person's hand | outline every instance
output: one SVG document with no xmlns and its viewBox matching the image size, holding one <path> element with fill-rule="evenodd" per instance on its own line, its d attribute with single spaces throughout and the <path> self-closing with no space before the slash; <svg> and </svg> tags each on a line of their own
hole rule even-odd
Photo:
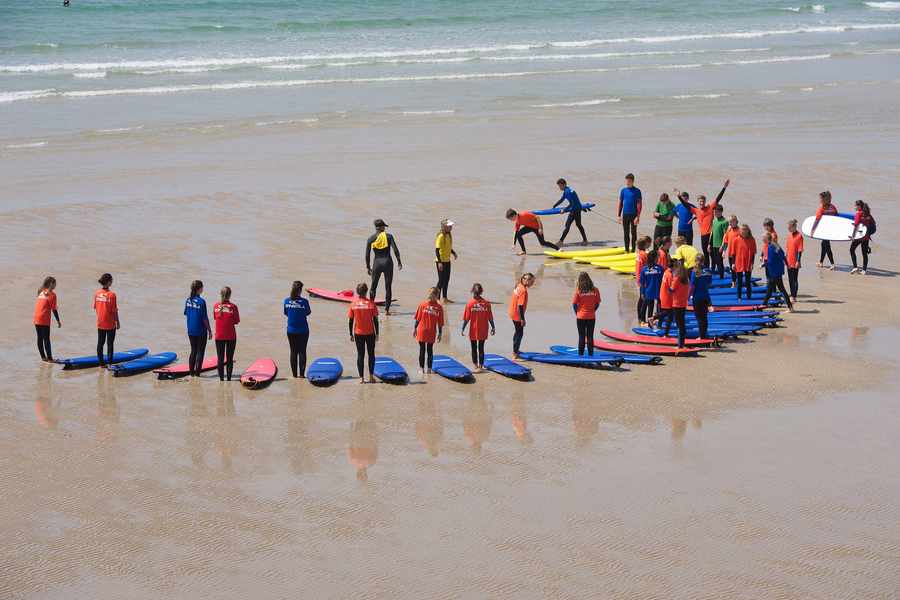
<svg viewBox="0 0 900 600">
<path fill-rule="evenodd" d="M 640 223 L 640 217 L 638 216 L 636 216 L 634 220 L 634 224 L 637 225 Z"/>
<path fill-rule="evenodd" d="M 372 274 L 372 270 L 371 268 L 367 268 L 367 273 L 370 277 Z"/>
<path fill-rule="evenodd" d="M 439 344 L 442 340 L 442 332 L 439 332 L 437 336 L 437 340 L 436 340 Z"/>
<path fill-rule="evenodd" d="M 451 251 L 451 254 L 453 258 L 458 260 L 459 256 L 455 251 Z"/>
<path fill-rule="evenodd" d="M 116 330 L 119 330 L 120 328 L 121 327 L 119 322 L 117 322 L 116 325 Z"/>
<path fill-rule="evenodd" d="M 622 223 L 622 219 L 621 216 L 618 216 L 617 219 L 617 223 L 620 224 Z"/>
<path fill-rule="evenodd" d="M 402 263 L 398 262 L 398 269 L 401 270 L 403 269 L 403 267 Z"/>
<path fill-rule="evenodd" d="M 526 326 L 526 322 L 525 319 L 522 319 L 521 323 L 523 328 Z"/>
<path fill-rule="evenodd" d="M 497 331 L 493 328 L 492 327 L 490 334 L 492 336 L 494 336 L 496 332 Z"/>
<path fill-rule="evenodd" d="M 416 331 L 417 330 L 413 329 L 412 334 L 412 335 L 415 339 L 416 335 Z"/>
<path fill-rule="evenodd" d="M 351 342 L 355 341 L 355 337 L 354 334 L 351 333 L 350 336 L 350 340 Z"/>
<path fill-rule="evenodd" d="M 461 335 L 464 337 L 466 333 L 464 328 L 463 330 L 462 328 L 461 333 Z"/>
<path fill-rule="evenodd" d="M 380 334 L 376 333 L 375 336 L 376 343 L 379 340 Z"/>
<path fill-rule="evenodd" d="M 212 340 L 212 332 L 210 331 L 208 331 L 208 340 Z"/>
<path fill-rule="evenodd" d="M 654 218 L 659 219 L 660 217 L 660 213 L 656 212 L 654 212 L 653 215 Z"/>
<path fill-rule="evenodd" d="M 57 327 L 60 328 L 61 328 L 61 321 L 57 321 Z"/>
<path fill-rule="evenodd" d="M 437 269 L 438 271 L 442 271 L 443 269 L 443 264 L 440 262 L 438 262 L 437 265 Z"/>
<path fill-rule="evenodd" d="M 730 184 L 730 179 L 726 179 L 726 181 L 724 183 L 724 187 L 727 188 Z"/>
</svg>

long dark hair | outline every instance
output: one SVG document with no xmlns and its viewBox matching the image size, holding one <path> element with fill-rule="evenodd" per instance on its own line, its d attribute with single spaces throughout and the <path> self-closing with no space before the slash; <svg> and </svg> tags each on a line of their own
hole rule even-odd
<svg viewBox="0 0 900 600">
<path fill-rule="evenodd" d="M 677 261 L 673 269 L 673 275 L 683 284 L 687 284 L 690 282 L 689 271 L 686 269 L 681 261 Z"/>
<path fill-rule="evenodd" d="M 478 283 L 474 283 L 471 289 L 471 293 L 475 296 L 479 297 L 482 296 L 483 292 L 483 288 L 482 284 Z"/>
<path fill-rule="evenodd" d="M 204 286 L 202 280 L 193 280 L 190 286 L 190 297 L 195 297 L 199 296 L 200 292 Z"/>
<path fill-rule="evenodd" d="M 220 298 L 223 303 L 230 302 L 232 291 L 229 286 L 224 286 L 220 291 Z"/>
<path fill-rule="evenodd" d="M 862 212 L 864 216 L 868 217 L 871 216 L 870 206 L 865 202 L 861 200 L 857 200 L 855 203 L 856 207 Z"/>
<path fill-rule="evenodd" d="M 653 250 L 647 253 L 646 261 L 645 266 L 647 268 L 651 268 L 657 265 L 658 259 L 658 249 L 654 248 Z"/>
<path fill-rule="evenodd" d="M 579 275 L 577 280 L 577 284 L 576 288 L 578 292 L 583 293 L 587 293 L 593 291 L 595 288 L 594 284 L 590 276 L 587 272 L 582 271 Z"/>
<path fill-rule="evenodd" d="M 38 289 L 37 293 L 38 297 L 44 290 L 56 285 L 56 279 L 51 276 L 47 276 L 44 280 L 42 286 Z"/>
<path fill-rule="evenodd" d="M 113 276 L 109 273 L 105 273 L 98 279 L 98 283 L 105 288 L 111 285 L 113 281 Z"/>
<path fill-rule="evenodd" d="M 290 295 L 290 299 L 295 302 L 300 296 L 302 292 L 303 288 L 303 282 L 299 280 L 295 280 L 292 284 Z"/>
</svg>

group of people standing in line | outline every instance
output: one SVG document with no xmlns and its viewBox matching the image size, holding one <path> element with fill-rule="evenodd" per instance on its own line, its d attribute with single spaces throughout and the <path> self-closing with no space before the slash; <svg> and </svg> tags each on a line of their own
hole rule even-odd
<svg viewBox="0 0 900 600">
<path fill-rule="evenodd" d="M 791 312 L 797 299 L 799 270 L 805 243 L 795 220 L 789 220 L 785 248 L 781 247 L 772 219 L 763 220 L 764 233 L 759 248 L 748 225 L 733 215 L 725 220 L 721 201 L 731 181 L 727 180 L 712 203 L 701 194 L 693 205 L 687 193 L 675 190 L 678 206 L 664 192 L 654 209 L 654 236 L 637 237 L 643 197 L 630 172 L 619 196 L 617 216 L 622 225 L 626 252 L 636 252 L 635 280 L 639 291 L 637 318 L 642 325 L 663 326 L 667 336 L 673 323 L 678 327 L 680 347 L 686 338 L 685 313 L 691 300 L 701 339 L 706 337 L 713 277 L 726 278 L 725 256 L 729 263 L 731 283 L 738 299 L 752 297 L 753 282 L 752 273 L 757 256 L 766 273 L 767 289 L 761 304 L 765 305 L 779 291 Z M 347 313 L 350 338 L 357 348 L 357 369 L 361 382 L 368 366 L 369 381 L 374 381 L 375 346 L 379 333 L 379 311 L 375 298 L 381 278 L 385 283 L 384 312 L 390 316 L 395 256 L 398 269 L 403 269 L 398 245 L 383 219 L 374 220 L 375 233 L 366 241 L 365 262 L 372 284 L 358 283 Z M 190 375 L 198 376 L 204 368 L 206 343 L 215 338 L 219 380 L 231 380 L 240 314 L 229 286 L 223 287 L 213 308 L 214 332 L 203 295 L 203 282 L 195 279 L 183 307 L 190 347 L 189 361 Z M 419 366 L 423 373 L 432 372 L 434 344 L 442 339 L 452 260 L 457 258 L 452 236 L 453 221 L 444 218 L 435 239 L 436 282 L 416 309 L 412 333 L 419 345 Z M 308 300 L 302 296 L 303 282 L 293 281 L 289 296 L 283 300 L 292 376 L 305 378 L 311 309 Z M 112 275 L 106 272 L 97 280 L 100 285 L 93 298 L 97 330 L 97 359 L 102 368 L 113 362 L 116 332 L 121 326 Z M 568 201 L 568 217 L 558 245 L 545 241 L 539 216 L 509 209 L 506 215 L 515 225 L 514 243 L 525 253 L 523 236 L 533 232 L 544 247 L 559 248 L 574 223 L 586 244 L 588 240 L 581 221 L 582 203 L 563 178 L 556 182 L 563 194 L 554 207 Z M 485 342 L 496 330 L 490 302 L 483 298 L 483 285 L 475 283 L 463 313 L 462 334 L 468 333 L 474 367 L 484 369 Z M 579 354 L 593 355 L 594 325 L 601 298 L 588 273 L 581 272 L 571 304 L 576 318 Z M 41 360 L 54 362 L 50 338 L 51 314 L 60 328 L 55 277 L 47 277 L 38 291 L 33 318 Z M 518 359 L 525 329 L 529 290 L 536 278 L 527 272 L 518 280 L 509 302 L 508 315 L 513 325 L 513 353 Z M 857 200 L 853 237 L 860 226 L 866 226 L 867 234 L 851 243 L 852 272 L 865 274 L 875 221 L 867 204 Z M 829 192 L 821 192 L 814 230 L 823 215 L 838 215 Z M 819 268 L 828 257 L 835 268 L 830 242 L 822 240 Z M 702 252 L 693 247 L 693 221 L 699 222 Z M 857 268 L 856 249 L 862 247 L 863 268 Z M 673 249 L 673 220 L 679 219 Z M 787 272 L 788 289 L 782 280 Z"/>
</svg>

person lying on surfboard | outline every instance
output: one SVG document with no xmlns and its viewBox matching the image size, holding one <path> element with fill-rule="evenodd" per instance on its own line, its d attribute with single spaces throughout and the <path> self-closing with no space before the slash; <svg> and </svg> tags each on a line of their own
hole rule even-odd
<svg viewBox="0 0 900 600">
<path fill-rule="evenodd" d="M 514 239 L 513 250 L 517 243 L 522 250 L 517 255 L 525 255 L 526 251 L 523 236 L 529 233 L 534 233 L 542 247 L 549 247 L 555 250 L 560 250 L 558 245 L 548 242 L 544 239 L 543 226 L 540 217 L 530 212 L 525 212 L 519 213 L 513 209 L 508 209 L 506 213 L 506 218 L 514 223 Z"/>
</svg>

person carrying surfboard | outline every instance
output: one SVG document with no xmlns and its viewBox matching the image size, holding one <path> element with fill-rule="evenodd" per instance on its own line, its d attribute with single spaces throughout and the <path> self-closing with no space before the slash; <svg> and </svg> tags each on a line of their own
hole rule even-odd
<svg viewBox="0 0 900 600">
<path fill-rule="evenodd" d="M 231 381 L 232 377 L 234 357 L 236 346 L 236 327 L 240 322 L 240 315 L 237 305 L 231 302 L 232 289 L 228 286 L 224 286 L 220 291 L 220 301 L 214 304 L 213 311 L 215 326 L 215 343 L 217 355 L 217 370 L 220 381 Z"/>
<path fill-rule="evenodd" d="M 372 298 L 367 297 L 368 287 L 366 283 L 361 283 L 356 286 L 357 298 L 351 303 L 348 312 L 350 340 L 356 343 L 357 355 L 357 365 L 360 382 L 365 384 L 364 369 L 366 353 L 368 353 L 369 384 L 375 382 L 374 372 L 375 362 L 375 346 L 379 333 L 378 309 Z"/>
<path fill-rule="evenodd" d="M 796 219 L 792 219 L 787 223 L 788 233 L 786 240 L 786 254 L 788 281 L 788 285 L 792 302 L 796 303 L 799 286 L 799 270 L 801 267 L 801 259 L 804 247 L 803 235 L 798 230 L 798 224 Z"/>
<path fill-rule="evenodd" d="M 830 191 L 826 190 L 819 194 L 820 204 L 816 212 L 816 217 L 810 232 L 810 237 L 814 236 L 816 230 L 822 217 L 826 215 L 833 216 L 838 216 L 838 209 L 832 202 L 832 195 Z M 824 267 L 825 258 L 827 257 L 831 263 L 829 270 L 835 270 L 835 263 L 830 240 L 821 240 L 820 245 L 820 259 L 816 266 L 820 268 Z"/>
<path fill-rule="evenodd" d="M 483 286 L 479 283 L 474 283 L 471 289 L 472 298 L 467 304 L 464 310 L 461 334 L 465 337 L 467 325 L 469 327 L 469 335 L 472 357 L 472 361 L 478 372 L 483 372 L 484 368 L 485 346 L 489 327 L 491 336 L 495 335 L 496 331 L 490 302 L 483 298 Z"/>
<path fill-rule="evenodd" d="M 451 259 L 458 259 L 458 256 L 452 246 L 452 229 L 455 223 L 451 220 L 447 219 L 443 219 L 435 241 L 435 260 L 438 279 L 437 286 L 445 303 L 449 303 L 448 294 L 449 284 L 451 272 Z"/>
<path fill-rule="evenodd" d="M 93 308 L 96 314 L 96 323 L 98 332 L 97 351 L 99 366 L 104 368 L 113 363 L 114 345 L 117 330 L 121 327 L 118 311 L 116 294 L 110 290 L 113 280 L 111 273 L 104 273 L 97 282 L 102 286 L 94 293 Z M 106 346 L 108 361 L 104 363 L 103 356 L 104 346 Z"/>
<path fill-rule="evenodd" d="M 871 236 L 876 232 L 876 223 L 868 204 L 860 199 L 855 202 L 856 210 L 854 218 L 854 227 L 850 237 L 851 241 L 850 251 L 853 268 L 849 274 L 860 274 L 865 275 L 868 268 L 868 258 L 871 253 L 870 242 Z M 856 249 L 862 245 L 862 259 L 863 265 L 862 269 L 858 269 Z M 860 239 L 856 239 L 857 233 L 861 225 L 866 227 L 866 235 Z"/>
<path fill-rule="evenodd" d="M 57 283 L 55 277 L 47 276 L 37 293 L 33 316 L 33 322 L 36 331 L 38 351 L 42 361 L 47 362 L 53 362 L 53 357 L 50 339 L 51 315 L 56 319 L 57 327 L 61 329 L 61 323 L 58 311 L 58 302 L 55 290 Z"/>
<path fill-rule="evenodd" d="M 656 220 L 653 236 L 654 243 L 658 245 L 661 238 L 667 237 L 671 237 L 673 228 L 673 220 L 675 216 L 675 206 L 667 193 L 662 193 L 656 206 L 653 215 Z"/>
<path fill-rule="evenodd" d="M 371 288 L 368 293 L 371 300 L 375 299 L 378 285 L 383 275 L 385 280 L 385 314 L 390 316 L 390 309 L 392 301 L 392 286 L 394 262 L 391 256 L 391 250 L 396 258 L 398 269 L 402 270 L 403 266 L 398 247 L 392 234 L 386 232 L 388 225 L 380 218 L 373 221 L 376 232 L 367 239 L 365 257 L 367 272 L 371 277 Z M 374 252 L 374 262 L 371 260 Z"/>
<path fill-rule="evenodd" d="M 559 246 L 544 239 L 543 226 L 540 217 L 530 212 L 525 212 L 519 213 L 513 209 L 508 209 L 506 213 L 506 218 L 514 223 L 514 240 L 513 249 L 515 249 L 517 243 L 522 250 L 517 255 L 525 255 L 526 251 L 523 236 L 529 233 L 534 233 L 542 247 L 549 247 L 555 250 L 559 250 Z"/>
<path fill-rule="evenodd" d="M 307 349 L 309 333 L 308 317 L 311 313 L 309 301 L 301 296 L 303 288 L 303 281 L 296 280 L 292 284 L 289 296 L 283 300 L 283 311 L 287 319 L 286 334 L 289 342 L 290 352 L 291 371 L 294 378 L 305 378 L 307 355 Z"/>
<path fill-rule="evenodd" d="M 419 344 L 419 365 L 423 374 L 432 372 L 433 360 L 433 348 L 435 341 L 439 342 L 442 338 L 442 331 L 444 324 L 444 311 L 439 301 L 440 297 L 440 291 L 436 286 L 429 289 L 427 297 L 417 308 L 414 319 L 413 336 Z"/>
<path fill-rule="evenodd" d="M 747 295 L 747 299 L 750 299 L 752 294 L 752 270 L 757 248 L 755 239 L 753 238 L 751 228 L 746 224 L 740 225 L 740 233 L 733 242 L 734 246 L 734 261 L 733 270 L 736 274 L 736 284 L 737 298 L 741 300 L 742 294 L 742 288 L 746 288 Z"/>
<path fill-rule="evenodd" d="M 594 333 L 596 320 L 596 312 L 601 302 L 601 295 L 587 272 L 582 271 L 579 275 L 572 301 L 572 307 L 576 317 L 576 324 L 578 335 L 578 350 L 579 356 L 583 356 L 586 350 L 588 356 L 593 356 Z"/>
<path fill-rule="evenodd" d="M 525 315 L 528 303 L 528 289 L 534 284 L 535 278 L 533 274 L 529 272 L 523 274 L 520 278 L 514 290 L 510 299 L 508 314 L 513 323 L 514 328 L 513 345 L 513 353 L 516 358 L 520 358 L 520 348 L 524 333 L 524 329 L 526 324 Z"/>
<path fill-rule="evenodd" d="M 209 321 L 206 302 L 201 295 L 204 289 L 203 282 L 195 279 L 190 285 L 190 296 L 186 299 L 183 313 L 186 318 L 187 332 L 190 344 L 189 364 L 191 376 L 200 377 L 204 360 L 207 340 L 212 339 L 212 332 Z"/>
<path fill-rule="evenodd" d="M 721 201 L 727 188 L 730 184 L 730 179 L 726 179 L 722 188 L 716 198 L 711 203 L 707 203 L 706 195 L 699 195 L 697 198 L 697 207 L 687 203 L 686 195 L 682 202 L 688 206 L 699 225 L 701 237 L 701 249 L 704 254 L 704 267 L 709 269 L 710 265 L 709 247 L 712 234 L 712 227 L 715 209 Z M 693 242 L 691 235 L 689 244 Z M 690 269 L 691 265 L 686 266 Z"/>
<path fill-rule="evenodd" d="M 620 190 L 617 214 L 617 220 L 623 227 L 625 253 L 636 252 L 637 242 L 637 227 L 640 221 L 640 215 L 642 208 L 642 191 L 634 185 L 635 175 L 629 172 L 625 177 L 625 186 Z"/>
<path fill-rule="evenodd" d="M 565 179 L 561 178 L 557 180 L 557 186 L 561 190 L 562 195 L 552 208 L 556 208 L 564 202 L 568 202 L 568 211 L 565 225 L 557 245 L 562 247 L 565 239 L 569 232 L 571 225 L 574 223 L 582 236 L 582 245 L 588 245 L 587 237 L 581 221 L 581 216 L 583 209 L 582 204 L 576 192 L 569 187 Z"/>
</svg>

